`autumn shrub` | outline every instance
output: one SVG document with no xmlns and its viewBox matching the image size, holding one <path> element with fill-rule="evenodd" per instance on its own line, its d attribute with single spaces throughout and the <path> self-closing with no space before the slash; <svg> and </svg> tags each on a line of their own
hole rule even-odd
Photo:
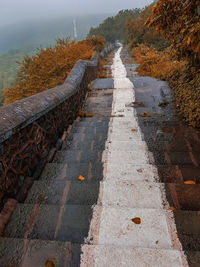
<svg viewBox="0 0 200 267">
<path fill-rule="evenodd" d="M 170 52 L 170 48 L 160 52 L 153 48 L 143 45 L 139 45 L 138 47 L 133 49 L 131 53 L 135 57 L 137 62 L 140 64 L 137 69 L 138 73 L 143 76 L 150 76 L 159 79 L 168 81 L 170 86 L 174 90 L 176 98 L 176 104 L 180 113 L 185 119 L 189 124 L 195 127 L 200 127 L 200 74 L 199 70 L 194 67 L 192 68 L 189 62 L 185 60 L 180 61 L 176 60 L 172 57 Z"/>
<path fill-rule="evenodd" d="M 195 64 L 199 65 L 200 59 L 200 0 L 175 0 L 171 1 L 167 0 L 159 0 L 153 7 L 152 11 L 152 15 L 148 18 L 145 24 L 151 28 L 154 28 L 155 31 L 160 34 L 168 41 L 169 41 L 175 52 L 179 60 L 184 57 L 194 65 Z"/>
<path fill-rule="evenodd" d="M 55 47 L 51 47 L 44 49 L 40 49 L 36 55 L 32 56 L 28 56 L 24 58 L 17 76 L 17 82 L 15 86 L 5 89 L 4 94 L 5 101 L 4 104 L 8 104 L 43 91 L 57 86 L 62 84 L 70 72 L 77 60 L 81 59 L 86 60 L 90 59 L 94 53 L 94 51 L 99 51 L 103 48 L 104 44 L 104 37 L 94 37 L 78 42 L 72 41 L 72 42 L 68 39 L 58 39 Z"/>
</svg>

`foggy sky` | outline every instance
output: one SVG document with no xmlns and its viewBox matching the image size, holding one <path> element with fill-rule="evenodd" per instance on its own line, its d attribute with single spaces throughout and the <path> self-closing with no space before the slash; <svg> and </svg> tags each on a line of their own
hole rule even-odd
<svg viewBox="0 0 200 267">
<path fill-rule="evenodd" d="M 110 14 L 116 14 L 120 10 L 124 9 L 141 8 L 152 3 L 154 0 L 0 0 L 0 26 L 14 23 L 32 19 L 56 17 L 70 14 L 75 15 L 96 13 L 97 14 L 101 13 Z"/>
</svg>

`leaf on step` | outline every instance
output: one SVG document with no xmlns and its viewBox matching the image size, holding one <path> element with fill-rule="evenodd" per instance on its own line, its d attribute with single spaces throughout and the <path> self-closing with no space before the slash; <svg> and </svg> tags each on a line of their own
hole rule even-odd
<svg viewBox="0 0 200 267">
<path fill-rule="evenodd" d="M 56 263 L 55 259 L 50 259 L 45 262 L 45 267 L 56 267 Z"/>
<path fill-rule="evenodd" d="M 176 208 L 172 206 L 168 208 L 170 209 L 169 210 L 173 211 L 177 209 Z"/>
<path fill-rule="evenodd" d="M 145 110 L 144 113 L 140 116 L 145 117 L 151 117 L 153 116 L 149 115 Z"/>
<path fill-rule="evenodd" d="M 142 173 L 143 171 L 143 169 L 138 169 L 137 172 Z"/>
<path fill-rule="evenodd" d="M 138 217 L 134 218 L 132 218 L 131 221 L 136 224 L 141 224 L 141 219 Z"/>
<path fill-rule="evenodd" d="M 80 175 L 78 178 L 79 181 L 84 181 L 86 179 L 84 177 Z"/>
<path fill-rule="evenodd" d="M 113 114 L 108 117 L 124 117 L 124 115 L 113 115 Z"/>
<path fill-rule="evenodd" d="M 86 116 L 86 112 L 81 110 L 79 112 L 79 116 L 81 117 L 85 117 Z"/>
<path fill-rule="evenodd" d="M 90 113 L 86 113 L 85 111 L 80 110 L 79 112 L 79 116 L 82 117 L 94 117 L 94 114 Z"/>
<path fill-rule="evenodd" d="M 183 183 L 185 184 L 196 184 L 195 181 L 191 180 L 188 180 Z"/>
<path fill-rule="evenodd" d="M 136 129 L 133 129 L 130 131 L 135 132 L 136 132 Z"/>
<path fill-rule="evenodd" d="M 94 117 L 94 114 L 90 113 L 88 113 L 87 112 L 86 117 Z"/>
</svg>

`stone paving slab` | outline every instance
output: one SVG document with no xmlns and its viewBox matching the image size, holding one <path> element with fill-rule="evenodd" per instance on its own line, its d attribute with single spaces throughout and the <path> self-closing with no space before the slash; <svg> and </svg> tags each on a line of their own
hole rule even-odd
<svg viewBox="0 0 200 267">
<path fill-rule="evenodd" d="M 103 245 L 119 245 L 140 247 L 147 248 L 151 248 L 172 249 L 172 244 L 166 219 L 166 215 L 170 216 L 170 211 L 159 210 L 157 209 L 123 208 L 117 207 L 103 206 L 101 216 L 100 228 L 99 233 L 98 244 Z M 137 225 L 130 220 L 138 217 L 141 219 L 141 224 Z M 173 214 L 171 211 L 171 217 Z"/>
<path fill-rule="evenodd" d="M 143 164 L 138 164 L 122 162 L 120 165 L 117 163 L 110 163 L 105 165 L 106 175 L 105 179 L 107 180 L 118 181 L 131 181 L 129 182 L 145 181 L 151 182 L 160 181 L 157 179 L 159 179 L 156 167 L 152 165 L 148 164 L 142 165 Z"/>
<path fill-rule="evenodd" d="M 36 240 L 20 239 L 10 238 L 0 238 L 0 266 L 3 267 L 44 267 L 47 260 L 53 259 L 56 264 L 56 266 L 61 267 L 78 267 L 80 260 L 80 245 L 76 244 L 73 244 L 69 242 L 50 241 Z"/>
<path fill-rule="evenodd" d="M 89 183 L 78 181 L 78 176 L 76 181 L 62 180 L 56 180 L 49 183 L 45 181 L 35 181 L 30 191 L 29 192 L 25 202 L 27 204 L 34 204 L 38 203 L 42 204 L 59 205 L 75 204 L 84 205 L 92 205 L 97 202 L 99 187 L 99 183 L 98 181 L 94 183 Z M 85 179 L 87 180 L 87 176 Z"/>
<path fill-rule="evenodd" d="M 106 180 L 101 183 L 100 189 L 100 193 L 102 196 L 101 202 L 103 206 L 119 207 L 136 208 L 163 209 L 165 206 L 166 210 L 169 206 L 164 198 L 161 194 L 161 188 L 164 189 L 164 185 L 159 183 L 141 182 L 134 183 L 118 182 L 119 181 L 114 182 L 110 180 Z"/>
<path fill-rule="evenodd" d="M 77 181 L 77 176 L 81 175 L 86 178 L 86 182 L 92 181 L 90 182 L 92 182 L 96 180 L 98 181 L 102 179 L 103 164 L 101 163 L 65 163 L 67 164 L 61 163 L 50 163 L 48 164 L 47 164 L 42 174 L 41 180 L 64 180 Z"/>
<path fill-rule="evenodd" d="M 182 257 L 183 253 L 175 250 L 155 249 L 139 248 L 131 246 L 127 247 L 121 246 L 95 245 L 97 246 L 85 245 L 82 248 L 83 254 L 81 258 L 82 262 L 81 267 L 105 267 L 109 266 L 120 267 L 146 267 L 150 266 L 159 267 L 167 267 L 171 266 L 176 267 L 182 266 Z"/>
<path fill-rule="evenodd" d="M 91 83 L 91 87 L 94 89 L 106 89 L 113 88 L 114 86 L 114 82 L 112 78 L 106 78 L 104 79 L 97 79 L 95 80 Z"/>
<path fill-rule="evenodd" d="M 86 153 L 86 151 L 78 150 L 61 150 L 63 151 L 58 151 L 55 156 L 53 162 L 56 163 L 87 163 L 91 162 L 100 163 L 101 161 L 101 157 L 102 151 L 90 151 L 90 153 Z"/>
</svg>

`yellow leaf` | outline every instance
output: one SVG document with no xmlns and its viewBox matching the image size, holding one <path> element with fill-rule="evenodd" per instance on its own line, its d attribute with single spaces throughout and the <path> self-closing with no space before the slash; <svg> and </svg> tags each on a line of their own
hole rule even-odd
<svg viewBox="0 0 200 267">
<path fill-rule="evenodd" d="M 196 184 L 195 181 L 191 180 L 187 180 L 189 181 L 185 181 L 184 184 Z"/>
<path fill-rule="evenodd" d="M 78 178 L 79 181 L 84 181 L 86 179 L 84 177 L 80 175 Z"/>
</svg>

